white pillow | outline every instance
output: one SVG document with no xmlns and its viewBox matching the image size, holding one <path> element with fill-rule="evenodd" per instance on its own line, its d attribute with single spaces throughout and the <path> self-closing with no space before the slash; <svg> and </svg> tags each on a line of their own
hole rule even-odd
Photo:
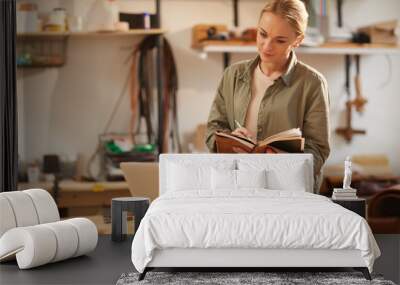
<svg viewBox="0 0 400 285">
<path fill-rule="evenodd" d="M 210 179 L 206 177 L 209 176 L 210 168 L 206 167 L 196 167 L 192 166 L 192 167 L 185 166 L 180 164 L 170 163 L 168 171 L 169 173 L 168 179 L 168 183 L 167 187 L 172 191 L 181 191 L 193 189 L 205 189 L 210 186 L 208 182 Z"/>
<path fill-rule="evenodd" d="M 237 187 L 240 188 L 267 188 L 267 171 L 264 169 L 260 170 L 236 170 L 236 175 Z"/>
<path fill-rule="evenodd" d="M 233 159 L 229 161 L 221 160 L 219 161 L 211 162 L 207 163 L 183 161 L 171 162 L 168 163 L 167 178 L 167 191 L 177 191 L 194 190 L 192 189 L 201 190 L 211 190 L 211 169 L 213 168 L 229 170 L 229 169 L 234 170 L 236 163 Z"/>
<path fill-rule="evenodd" d="M 279 190 L 299 191 L 306 192 L 307 179 L 305 174 L 304 167 L 297 167 L 288 171 L 284 171 L 276 169 L 269 170 L 267 173 L 268 189 Z"/>
<path fill-rule="evenodd" d="M 307 191 L 308 184 L 310 184 L 308 171 L 304 161 L 286 160 L 281 160 L 269 161 L 261 159 L 257 159 L 253 160 L 238 160 L 238 170 L 247 170 L 266 169 L 266 174 L 267 188 L 274 190 Z"/>
<path fill-rule="evenodd" d="M 236 190 L 236 184 L 237 186 L 236 179 L 236 170 L 222 169 L 211 168 L 211 188 L 212 190 L 225 189 L 232 190 Z"/>
<path fill-rule="evenodd" d="M 264 170 L 231 170 L 217 169 L 213 168 L 211 171 L 211 188 L 214 190 L 224 189 L 225 190 L 237 190 L 241 188 L 266 188 L 267 184 L 266 171 Z"/>
</svg>

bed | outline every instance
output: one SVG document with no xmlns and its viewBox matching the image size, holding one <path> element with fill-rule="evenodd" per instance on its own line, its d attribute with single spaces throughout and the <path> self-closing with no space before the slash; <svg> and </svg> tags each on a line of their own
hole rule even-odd
<svg viewBox="0 0 400 285">
<path fill-rule="evenodd" d="M 139 279 L 143 279 L 147 271 L 160 267 L 234 267 L 238 268 L 271 267 L 351 267 L 362 271 L 366 278 L 370 280 L 374 261 L 381 254 L 366 220 L 360 216 L 334 203 L 326 197 L 312 193 L 313 185 L 313 171 L 312 156 L 308 154 L 161 154 L 159 165 L 159 182 L 160 196 L 151 205 L 140 225 L 132 243 L 132 262 L 140 274 Z"/>
</svg>

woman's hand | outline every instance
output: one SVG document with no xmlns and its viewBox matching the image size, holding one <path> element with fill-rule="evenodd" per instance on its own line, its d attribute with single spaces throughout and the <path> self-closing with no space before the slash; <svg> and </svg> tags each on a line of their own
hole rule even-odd
<svg viewBox="0 0 400 285">
<path fill-rule="evenodd" d="M 255 136 L 252 133 L 252 132 L 243 127 L 239 127 L 241 128 L 236 128 L 232 133 L 233 135 L 245 137 L 253 141 L 255 140 Z"/>
</svg>

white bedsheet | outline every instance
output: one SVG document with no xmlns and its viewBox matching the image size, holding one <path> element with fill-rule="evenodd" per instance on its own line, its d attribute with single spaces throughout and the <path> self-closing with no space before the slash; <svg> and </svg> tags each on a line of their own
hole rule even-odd
<svg viewBox="0 0 400 285">
<path fill-rule="evenodd" d="M 380 255 L 380 251 L 365 219 L 354 213 L 332 202 L 327 198 L 322 196 L 304 192 L 254 189 L 248 189 L 234 192 L 226 191 L 219 192 L 217 197 L 210 193 L 195 191 L 174 192 L 165 194 L 154 201 L 142 221 L 132 243 L 132 261 L 136 269 L 141 273 L 151 260 L 155 249 L 176 248 L 245 248 L 336 249 L 359 249 L 371 273 L 374 261 Z"/>
</svg>

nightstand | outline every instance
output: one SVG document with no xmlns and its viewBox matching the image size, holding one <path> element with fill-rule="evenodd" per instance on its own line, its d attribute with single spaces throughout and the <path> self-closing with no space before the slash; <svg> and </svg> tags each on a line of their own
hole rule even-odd
<svg viewBox="0 0 400 285">
<path fill-rule="evenodd" d="M 330 198 L 333 202 L 338 204 L 345 208 L 358 214 L 364 218 L 365 218 L 366 214 L 366 199 L 362 198 L 342 199 L 334 199 Z"/>
<path fill-rule="evenodd" d="M 140 223 L 146 212 L 148 208 L 150 203 L 150 199 L 145 197 L 121 197 L 119 198 L 113 198 L 111 203 L 112 231 L 112 236 L 111 234 L 112 241 L 123 241 L 127 236 L 127 212 L 131 212 L 134 216 L 135 228 L 135 234 Z"/>
</svg>

